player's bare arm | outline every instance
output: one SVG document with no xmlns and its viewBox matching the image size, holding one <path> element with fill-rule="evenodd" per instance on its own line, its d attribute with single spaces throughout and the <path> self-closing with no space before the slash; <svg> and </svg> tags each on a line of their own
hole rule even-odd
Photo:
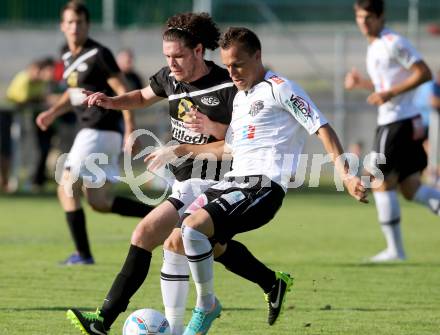
<svg viewBox="0 0 440 335">
<path fill-rule="evenodd" d="M 53 123 L 56 118 L 66 113 L 70 110 L 70 106 L 69 91 L 65 91 L 61 96 L 57 102 L 50 108 L 47 110 L 42 112 L 38 115 L 36 119 L 36 123 L 41 130 L 46 131 L 51 124 Z"/>
<path fill-rule="evenodd" d="M 347 90 L 359 89 L 363 89 L 371 91 L 375 90 L 372 81 L 361 74 L 357 68 L 353 68 L 348 72 L 345 77 L 344 85 Z"/>
<path fill-rule="evenodd" d="M 326 124 L 318 129 L 317 134 L 323 145 L 327 153 L 331 155 L 335 167 L 348 190 L 349 194 L 359 201 L 364 203 L 368 203 L 367 195 L 365 187 L 363 186 L 359 177 L 350 175 L 349 172 L 349 168 L 348 164 L 346 160 L 342 158 L 344 152 L 341 144 L 334 130 L 330 125 Z"/>
<path fill-rule="evenodd" d="M 148 163 L 148 169 L 151 171 L 155 171 L 167 164 L 176 162 L 181 157 L 197 159 L 220 160 L 225 160 L 232 159 L 232 155 L 224 141 L 217 141 L 210 143 L 201 145 L 185 144 L 181 144 L 169 146 L 164 146 L 147 155 L 143 162 Z"/>
<path fill-rule="evenodd" d="M 228 125 L 213 121 L 206 115 L 202 113 L 195 107 L 191 105 L 191 111 L 187 114 L 191 117 L 189 121 L 185 122 L 185 127 L 193 131 L 200 133 L 212 135 L 214 137 L 219 140 L 224 140 L 228 126 Z"/>
<path fill-rule="evenodd" d="M 110 97 L 100 92 L 83 91 L 87 96 L 84 102 L 86 104 L 89 106 L 95 105 L 103 108 L 110 109 L 115 109 L 119 110 L 128 109 L 138 109 L 150 106 L 164 98 L 158 97 L 153 91 L 149 85 L 141 90 L 136 90 L 120 95 L 114 97 Z"/>
<path fill-rule="evenodd" d="M 372 105 L 381 105 L 388 101 L 392 98 L 413 89 L 427 81 L 432 80 L 432 75 L 430 69 L 424 61 L 420 61 L 413 64 L 410 68 L 411 75 L 405 80 L 392 87 L 386 91 L 373 93 L 367 98 L 367 102 Z"/>
<path fill-rule="evenodd" d="M 122 111 L 124 122 L 124 151 L 131 151 L 131 147 L 129 144 L 128 138 L 135 129 L 135 122 L 134 115 L 132 111 L 127 109 L 123 109 Z M 107 81 L 109 85 L 117 95 L 122 95 L 126 93 L 127 89 L 124 83 L 123 78 L 121 73 L 117 75 L 109 78 Z"/>
</svg>

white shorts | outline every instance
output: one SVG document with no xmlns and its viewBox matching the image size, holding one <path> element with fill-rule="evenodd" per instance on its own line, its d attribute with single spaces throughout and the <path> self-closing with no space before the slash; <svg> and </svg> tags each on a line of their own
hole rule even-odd
<svg viewBox="0 0 440 335">
<path fill-rule="evenodd" d="M 88 128 L 84 128 L 79 131 L 74 140 L 73 144 L 65 162 L 64 167 L 80 177 L 85 177 L 93 183 L 98 184 L 106 181 L 115 182 L 119 181 L 116 177 L 120 174 L 118 161 L 122 150 L 122 135 L 115 131 L 100 130 Z"/>
<path fill-rule="evenodd" d="M 168 197 L 168 201 L 170 201 L 178 211 L 180 217 L 183 215 L 187 207 L 192 203 L 193 203 L 198 196 L 203 193 L 209 188 L 219 182 L 217 181 L 209 179 L 192 178 L 185 181 L 179 181 L 175 180 L 172 186 L 172 194 Z"/>
</svg>

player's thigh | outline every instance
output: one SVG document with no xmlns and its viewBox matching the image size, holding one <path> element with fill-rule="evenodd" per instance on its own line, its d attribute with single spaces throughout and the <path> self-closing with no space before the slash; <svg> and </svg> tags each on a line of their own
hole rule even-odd
<svg viewBox="0 0 440 335">
<path fill-rule="evenodd" d="M 182 217 L 188 207 L 197 199 L 198 199 L 199 195 L 206 191 L 208 188 L 217 183 L 217 181 L 197 178 L 193 178 L 183 181 L 178 181 L 174 182 L 172 189 L 172 194 L 168 197 L 168 201 L 170 201 L 174 206 L 179 213 L 179 216 Z M 177 226 L 180 227 L 180 225 Z"/>
<path fill-rule="evenodd" d="M 164 242 L 170 234 L 175 226 L 179 218 L 178 213 L 173 204 L 168 201 L 165 201 L 152 210 L 148 215 L 141 220 L 136 227 L 132 235 L 131 243 L 151 251 L 156 247 Z"/>
<path fill-rule="evenodd" d="M 257 229 L 271 221 L 282 204 L 285 193 L 279 185 L 272 183 L 271 187 L 254 190 L 238 189 L 234 188 L 226 191 L 217 198 L 209 202 L 204 208 L 210 215 L 213 222 L 214 230 L 213 242 L 225 243 L 237 234 Z"/>
</svg>

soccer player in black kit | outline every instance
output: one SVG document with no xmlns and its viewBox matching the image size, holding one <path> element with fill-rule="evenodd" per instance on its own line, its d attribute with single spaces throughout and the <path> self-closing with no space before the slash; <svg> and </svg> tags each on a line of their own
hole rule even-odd
<svg viewBox="0 0 440 335">
<path fill-rule="evenodd" d="M 150 78 L 150 85 L 141 90 L 133 91 L 117 97 L 109 97 L 102 93 L 89 92 L 88 105 L 119 109 L 126 108 L 134 109 L 149 106 L 162 99 L 168 98 L 173 139 L 181 143 L 178 150 L 190 152 L 192 148 L 224 138 L 231 117 L 232 103 L 236 90 L 226 70 L 209 61 L 204 60 L 205 49 L 215 50 L 218 46 L 219 30 L 208 14 L 187 13 L 177 15 L 168 19 L 163 36 L 163 52 L 168 65 Z M 176 179 L 171 196 L 147 215 L 137 226 L 132 235 L 130 248 L 124 264 L 120 272 L 116 277 L 101 308 L 94 313 L 80 311 L 76 309 L 68 310 L 67 317 L 85 334 L 106 334 L 120 313 L 126 310 L 130 299 L 143 283 L 148 273 L 153 250 L 165 241 L 164 248 L 164 262 L 161 272 L 161 283 L 166 315 L 173 335 L 182 334 L 189 277 L 188 262 L 184 254 L 180 231 L 176 225 L 189 204 L 220 177 L 219 168 L 222 163 L 217 163 L 216 169 L 208 169 L 205 160 L 188 160 L 177 166 L 170 166 Z M 254 257 L 245 246 L 236 241 L 231 241 L 226 245 L 216 245 L 216 259 L 231 271 L 259 285 L 268 294 L 269 300 L 280 292 L 281 302 L 292 284 L 292 278 L 287 274 L 272 271 Z M 150 163 L 149 168 L 165 159 L 175 147 L 164 147 L 146 157 Z M 268 301 L 269 310 L 269 323 L 273 324 L 278 317 L 282 304 L 273 309 Z M 193 126 L 188 125 L 194 116 L 203 125 L 200 131 L 193 131 Z"/>
<path fill-rule="evenodd" d="M 83 4 L 73 1 L 66 4 L 61 11 L 61 27 L 67 42 L 62 58 L 65 66 L 63 76 L 69 87 L 56 104 L 48 110 L 39 114 L 36 120 L 37 125 L 45 131 L 57 117 L 69 111 L 72 105 L 77 114 L 81 129 L 76 136 L 72 147 L 65 162 L 62 180 L 58 188 L 58 197 L 65 212 L 68 225 L 77 250 L 63 262 L 67 265 L 86 264 L 94 263 L 87 236 L 85 215 L 80 201 L 82 182 L 83 178 L 94 178 L 94 184 L 84 188 L 87 200 L 94 210 L 105 213 L 110 212 L 126 216 L 143 217 L 153 208 L 145 204 L 126 198 L 115 196 L 111 193 L 112 183 L 116 181 L 115 177 L 119 175 L 118 160 L 123 144 L 123 131 L 125 139 L 133 131 L 134 121 L 130 111 L 123 111 L 123 116 L 119 110 L 107 110 L 97 106 L 87 107 L 82 105 L 82 95 L 81 91 L 85 89 L 105 92 L 110 95 L 126 93 L 121 73 L 111 52 L 105 47 L 88 37 L 89 25 L 89 11 Z M 102 174 L 93 174 L 86 168 L 86 161 L 96 153 L 105 154 L 109 163 L 100 165 L 95 163 L 101 170 Z M 122 117 L 124 121 L 124 129 L 122 129 Z"/>
</svg>

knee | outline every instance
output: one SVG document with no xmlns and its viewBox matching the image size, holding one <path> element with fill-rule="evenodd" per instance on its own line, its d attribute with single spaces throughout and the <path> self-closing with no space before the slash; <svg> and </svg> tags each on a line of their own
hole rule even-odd
<svg viewBox="0 0 440 335">
<path fill-rule="evenodd" d="M 186 226 L 187 227 L 198 230 L 198 226 L 199 227 L 204 223 L 195 215 L 188 215 L 182 222 L 182 227 Z"/>
<path fill-rule="evenodd" d="M 401 189 L 400 190 L 402 195 L 406 200 L 411 201 L 412 201 L 416 193 L 417 189 L 410 187 L 401 187 Z"/>
<path fill-rule="evenodd" d="M 180 230 L 176 232 L 178 233 L 172 233 L 165 241 L 163 247 L 166 250 L 171 251 L 175 253 L 182 253 L 184 250 L 182 238 L 180 231 Z"/>
<path fill-rule="evenodd" d="M 402 191 L 402 193 L 401 191 L 402 195 L 406 200 L 411 201 L 413 200 L 414 194 L 413 192 Z"/>
<path fill-rule="evenodd" d="M 131 239 L 131 244 L 135 245 L 144 249 L 151 252 L 159 245 L 163 242 L 158 238 L 158 234 L 155 233 L 154 228 L 151 227 L 146 220 L 142 220 L 136 227 L 132 234 Z"/>
<path fill-rule="evenodd" d="M 222 244 L 216 243 L 214 247 L 214 257 L 215 259 L 219 257 L 225 253 L 227 246 L 227 244 Z"/>
<path fill-rule="evenodd" d="M 111 206 L 107 201 L 90 198 L 88 200 L 89 205 L 91 206 L 93 210 L 101 213 L 105 213 L 110 212 L 111 208 Z"/>
</svg>

